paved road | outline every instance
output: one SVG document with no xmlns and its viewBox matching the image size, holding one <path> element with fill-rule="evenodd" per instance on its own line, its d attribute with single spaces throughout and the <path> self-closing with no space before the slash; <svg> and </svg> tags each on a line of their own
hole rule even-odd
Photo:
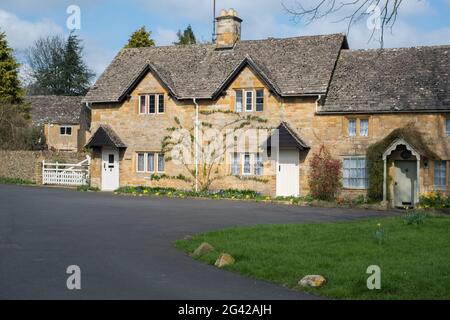
<svg viewBox="0 0 450 320">
<path fill-rule="evenodd" d="M 353 210 L 305 208 L 259 203 L 185 199 L 137 198 L 101 193 L 80 193 L 75 191 L 59 189 L 0 185 L 0 299 L 310 299 L 315 297 L 289 290 L 273 284 L 250 279 L 197 262 L 173 247 L 173 241 L 195 233 L 235 226 L 262 224 L 320 222 L 357 219 L 362 217 L 387 215 L 387 213 Z M 80 265 L 82 273 L 82 291 L 69 291 L 66 287 L 66 268 L 70 265 Z"/>
</svg>

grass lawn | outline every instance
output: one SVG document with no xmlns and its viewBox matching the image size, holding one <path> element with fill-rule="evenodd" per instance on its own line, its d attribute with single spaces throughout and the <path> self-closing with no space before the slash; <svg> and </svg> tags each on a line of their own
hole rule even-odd
<svg viewBox="0 0 450 320">
<path fill-rule="evenodd" d="M 422 225 L 406 225 L 404 217 L 394 217 L 338 223 L 291 225 L 260 225 L 252 227 L 235 228 L 198 235 L 189 240 L 180 240 L 175 243 L 177 247 L 187 252 L 192 252 L 203 242 L 209 242 L 217 251 L 196 259 L 213 264 L 221 252 L 226 252 L 236 258 L 236 263 L 225 269 L 254 278 L 274 282 L 287 287 L 327 297 L 346 299 L 450 299 L 450 216 L 428 216 Z M 310 274 L 320 274 L 328 278 L 328 282 L 322 289 L 308 289 L 300 288 L 297 283 L 304 276 Z M 381 290 L 369 291 L 365 283 L 370 275 L 365 271 L 369 265 L 378 265 L 381 269 Z M 374 235 L 378 227 L 380 222 L 385 232 L 383 244 L 379 244 Z"/>
</svg>

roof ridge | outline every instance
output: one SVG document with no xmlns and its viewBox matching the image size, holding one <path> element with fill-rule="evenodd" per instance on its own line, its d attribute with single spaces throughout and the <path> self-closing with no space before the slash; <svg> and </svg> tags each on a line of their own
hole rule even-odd
<svg viewBox="0 0 450 320">
<path fill-rule="evenodd" d="M 296 36 L 281 38 L 269 37 L 262 39 L 258 39 L 238 40 L 235 44 L 244 43 L 275 41 L 282 41 L 300 39 L 314 38 L 325 37 L 340 36 L 344 37 L 346 35 L 343 33 L 333 33 L 329 34 L 307 35 Z M 216 48 L 216 44 L 212 43 L 199 43 L 195 44 L 179 45 L 172 44 L 174 45 L 167 45 L 146 47 L 132 48 L 121 48 L 119 52 L 124 51 L 135 51 L 152 50 L 170 48 L 182 48 L 186 49 L 190 48 L 207 47 L 207 48 L 212 47 Z"/>
<path fill-rule="evenodd" d="M 402 51 L 418 49 L 442 49 L 446 48 L 450 49 L 450 44 L 446 44 L 444 45 L 431 45 L 429 46 L 425 45 L 417 46 L 405 47 L 385 48 L 377 48 L 357 49 L 347 49 L 341 51 L 343 52 L 349 53 L 356 52 L 383 52 Z"/>
</svg>

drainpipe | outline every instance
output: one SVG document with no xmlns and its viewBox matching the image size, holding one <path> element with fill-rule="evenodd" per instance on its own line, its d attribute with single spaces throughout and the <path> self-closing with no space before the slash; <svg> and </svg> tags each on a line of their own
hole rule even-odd
<svg viewBox="0 0 450 320">
<path fill-rule="evenodd" d="M 199 106 L 197 102 L 196 98 L 192 98 L 193 102 L 195 105 L 195 143 L 195 191 L 198 192 L 198 158 L 199 148 L 198 142 L 199 128 Z"/>
<path fill-rule="evenodd" d="M 321 102 L 322 96 L 323 95 L 319 94 L 318 99 L 316 101 L 316 114 L 318 112 L 319 104 L 320 100 Z"/>
</svg>

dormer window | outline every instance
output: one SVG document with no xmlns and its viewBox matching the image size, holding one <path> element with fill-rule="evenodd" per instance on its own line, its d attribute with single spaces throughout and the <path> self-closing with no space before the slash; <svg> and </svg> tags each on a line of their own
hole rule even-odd
<svg viewBox="0 0 450 320">
<path fill-rule="evenodd" d="M 260 112 L 264 111 L 264 89 L 258 89 L 255 90 L 251 89 L 237 89 L 236 92 L 235 108 L 235 112 L 253 112 L 255 111 Z"/>
<path fill-rule="evenodd" d="M 146 114 L 161 114 L 165 113 L 165 98 L 164 94 L 151 94 L 147 95 L 141 95 L 139 98 L 139 114 L 143 115 Z"/>
</svg>

